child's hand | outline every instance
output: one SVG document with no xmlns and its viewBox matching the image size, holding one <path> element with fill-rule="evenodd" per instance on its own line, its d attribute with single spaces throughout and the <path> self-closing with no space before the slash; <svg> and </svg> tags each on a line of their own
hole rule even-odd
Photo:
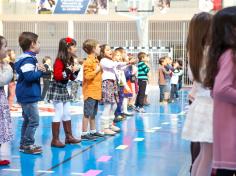
<svg viewBox="0 0 236 176">
<path fill-rule="evenodd" d="M 72 70 L 73 73 L 79 70 L 79 67 L 78 66 L 74 66 L 73 65 Z"/>
<path fill-rule="evenodd" d="M 38 70 L 43 71 L 41 72 L 46 72 L 46 69 L 43 64 L 38 64 L 37 66 Z"/>
<path fill-rule="evenodd" d="M 137 59 L 133 58 L 129 61 L 129 64 L 136 64 L 137 63 Z"/>
</svg>

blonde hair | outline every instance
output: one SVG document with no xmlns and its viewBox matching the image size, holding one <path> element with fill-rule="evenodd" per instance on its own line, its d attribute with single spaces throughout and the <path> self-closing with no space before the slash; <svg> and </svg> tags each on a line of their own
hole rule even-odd
<svg viewBox="0 0 236 176">
<path fill-rule="evenodd" d="M 83 46 L 83 50 L 88 54 L 92 54 L 93 52 L 93 51 L 99 43 L 97 40 L 91 39 L 87 39 L 89 40 L 84 41 Z"/>
</svg>

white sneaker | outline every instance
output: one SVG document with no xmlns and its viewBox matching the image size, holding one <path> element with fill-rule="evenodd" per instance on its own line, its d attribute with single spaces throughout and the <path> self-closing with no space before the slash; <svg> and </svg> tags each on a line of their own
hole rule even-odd
<svg viewBox="0 0 236 176">
<path fill-rule="evenodd" d="M 144 108 L 139 108 L 138 112 L 142 113 L 146 113 L 145 112 Z"/>
<path fill-rule="evenodd" d="M 109 128 L 113 131 L 116 132 L 120 132 L 121 131 L 119 127 L 113 125 Z"/>
</svg>

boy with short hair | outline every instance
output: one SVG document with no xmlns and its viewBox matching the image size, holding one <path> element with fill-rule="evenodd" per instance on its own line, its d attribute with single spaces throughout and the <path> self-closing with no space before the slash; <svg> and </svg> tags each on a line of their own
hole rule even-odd
<svg viewBox="0 0 236 176">
<path fill-rule="evenodd" d="M 22 115 L 24 119 L 22 126 L 21 131 L 20 151 L 25 153 L 32 154 L 38 154 L 42 153 L 42 147 L 34 144 L 35 140 L 34 137 L 36 130 L 39 125 L 39 120 L 38 103 L 41 99 L 41 95 L 40 78 L 46 70 L 42 64 L 38 64 L 37 57 L 36 59 L 36 54 L 38 54 L 40 50 L 40 45 L 38 41 L 38 35 L 30 32 L 23 32 L 19 37 L 19 44 L 23 51 L 23 53 L 18 57 L 16 62 L 15 67 L 18 77 L 16 88 L 16 93 L 17 101 L 21 104 L 22 108 Z"/>
<path fill-rule="evenodd" d="M 148 78 L 148 74 L 150 70 L 150 68 L 147 63 L 148 59 L 148 55 L 146 53 L 142 52 L 140 52 L 139 54 L 138 52 L 138 57 L 139 61 L 138 66 L 138 83 L 139 89 L 138 94 L 136 100 L 135 107 L 136 105 L 136 111 L 143 113 L 145 113 L 145 110 L 143 109 L 144 103 L 145 94 Z"/>
<path fill-rule="evenodd" d="M 81 139 L 84 140 L 94 140 L 99 137 L 105 136 L 96 131 L 95 121 L 95 117 L 97 113 L 98 109 L 98 101 L 101 100 L 102 96 L 102 76 L 101 67 L 97 58 L 100 54 L 100 48 L 99 43 L 95 40 L 91 39 L 87 39 L 83 44 L 83 50 L 88 54 L 87 58 L 84 62 L 83 67 L 83 85 L 84 107 L 84 113 L 82 125 L 82 134 Z M 90 124 L 90 133 L 87 132 L 88 124 Z"/>
</svg>

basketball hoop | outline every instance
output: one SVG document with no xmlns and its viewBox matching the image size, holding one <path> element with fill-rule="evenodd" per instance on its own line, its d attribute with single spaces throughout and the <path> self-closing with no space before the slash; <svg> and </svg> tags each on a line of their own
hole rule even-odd
<svg viewBox="0 0 236 176">
<path fill-rule="evenodd" d="M 137 13 L 138 9 L 137 7 L 129 7 L 129 9 L 128 9 L 130 13 Z"/>
</svg>

